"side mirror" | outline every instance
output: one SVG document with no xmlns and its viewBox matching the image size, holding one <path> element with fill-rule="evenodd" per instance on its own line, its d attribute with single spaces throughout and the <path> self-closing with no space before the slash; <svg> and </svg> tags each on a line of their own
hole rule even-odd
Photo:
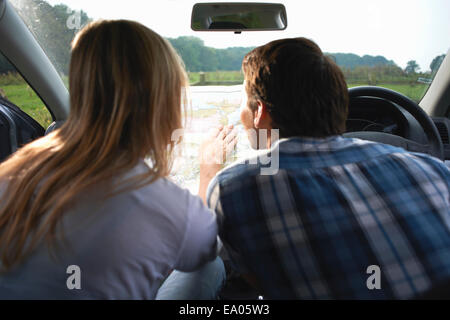
<svg viewBox="0 0 450 320">
<path fill-rule="evenodd" d="M 284 30 L 287 26 L 287 16 L 284 4 L 266 3 L 224 3 L 198 3 L 193 6 L 191 21 L 191 28 L 195 31 L 231 31 L 237 33 L 244 31 L 263 31 Z"/>
</svg>

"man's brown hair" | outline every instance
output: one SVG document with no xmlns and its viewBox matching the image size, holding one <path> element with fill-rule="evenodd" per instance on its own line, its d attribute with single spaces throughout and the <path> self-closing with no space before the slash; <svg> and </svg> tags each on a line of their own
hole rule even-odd
<svg viewBox="0 0 450 320">
<path fill-rule="evenodd" d="M 345 133 L 345 123 L 348 112 L 348 94 L 347 87 L 343 73 L 330 57 L 325 56 L 319 47 L 312 41 L 305 38 L 292 38 L 277 40 L 256 48 L 245 56 L 242 66 L 246 81 L 246 89 L 249 99 L 249 107 L 255 111 L 257 99 L 263 101 L 267 106 L 273 122 L 272 127 L 280 130 L 280 137 L 302 136 L 309 137 L 325 137 Z"/>
</svg>

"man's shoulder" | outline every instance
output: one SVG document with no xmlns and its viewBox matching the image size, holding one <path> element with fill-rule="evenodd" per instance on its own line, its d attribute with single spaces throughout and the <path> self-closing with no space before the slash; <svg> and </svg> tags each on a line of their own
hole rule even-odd
<svg viewBox="0 0 450 320">
<path fill-rule="evenodd" d="M 406 163 L 406 164 L 411 166 L 411 170 L 419 170 L 428 172 L 432 170 L 439 173 L 444 179 L 450 180 L 450 171 L 448 166 L 441 160 L 437 158 L 427 154 L 412 152 L 406 152 L 402 153 L 397 153 L 393 155 L 393 157 Z"/>
<path fill-rule="evenodd" d="M 268 166 L 267 162 L 272 160 L 270 154 L 272 150 L 263 150 L 255 151 L 250 155 L 236 161 L 219 171 L 216 176 L 216 179 L 222 186 L 227 185 L 230 183 L 257 176 L 261 174 L 263 168 Z"/>
<path fill-rule="evenodd" d="M 413 174 L 417 174 L 417 170 L 418 170 L 430 173 L 431 171 L 436 172 L 444 179 L 449 179 L 450 175 L 449 169 L 443 161 L 433 156 L 427 154 L 408 151 L 402 148 L 381 143 L 368 141 L 357 139 L 349 139 L 350 143 L 355 143 L 355 145 L 359 145 L 366 149 L 365 152 L 368 156 L 367 161 L 380 159 L 389 162 L 403 162 L 403 167 Z M 393 174 L 396 174 L 394 170 Z"/>
</svg>

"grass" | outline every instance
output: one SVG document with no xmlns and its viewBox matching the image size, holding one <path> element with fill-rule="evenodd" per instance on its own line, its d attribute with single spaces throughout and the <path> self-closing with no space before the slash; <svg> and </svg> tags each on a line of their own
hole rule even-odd
<svg viewBox="0 0 450 320">
<path fill-rule="evenodd" d="M 216 71 L 214 72 L 203 72 L 206 82 L 223 82 L 227 83 L 232 82 L 237 82 L 242 83 L 244 79 L 243 73 L 240 71 Z M 201 79 L 200 72 L 190 72 L 188 73 L 190 84 L 193 85 L 201 85 Z"/>
<path fill-rule="evenodd" d="M 0 75 L 0 94 L 4 95 L 11 101 L 32 117 L 46 129 L 53 121 L 50 113 L 40 99 L 26 83 L 19 74 L 14 73 L 10 73 L 5 75 Z M 428 87 L 426 84 L 412 83 L 409 78 L 406 83 L 389 83 L 378 80 L 377 85 L 397 91 L 409 97 L 413 100 L 417 102 L 421 99 Z M 243 74 L 239 71 L 217 71 L 215 72 L 208 72 L 204 73 L 206 83 L 218 85 L 239 84 L 243 82 Z M 198 85 L 201 81 L 200 73 L 191 73 L 188 74 L 191 85 Z M 367 85 L 369 83 L 359 82 L 357 83 L 348 83 L 349 87 Z M 210 116 L 213 111 L 207 110 L 201 110 L 200 113 L 204 113 L 205 117 Z M 67 83 L 67 76 L 63 79 Z"/>
<path fill-rule="evenodd" d="M 14 84 L 12 85 L 0 86 L 6 98 L 22 109 L 26 113 L 34 119 L 42 126 L 46 129 L 53 121 L 50 113 L 41 100 L 28 85 L 24 84 Z"/>
<path fill-rule="evenodd" d="M 419 102 L 425 93 L 429 85 L 419 83 L 411 85 L 412 84 L 394 84 L 384 83 L 380 83 L 376 85 L 378 86 L 390 89 L 401 93 L 416 102 Z M 366 83 L 349 83 L 348 86 L 349 88 L 359 86 L 364 86 L 369 84 Z"/>
</svg>

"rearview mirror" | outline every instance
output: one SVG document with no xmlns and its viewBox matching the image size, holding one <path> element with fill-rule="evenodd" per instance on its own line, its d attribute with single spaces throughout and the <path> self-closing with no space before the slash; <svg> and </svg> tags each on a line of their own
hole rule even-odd
<svg viewBox="0 0 450 320">
<path fill-rule="evenodd" d="M 193 6 L 191 21 L 191 28 L 195 31 L 233 31 L 237 33 L 244 31 L 257 31 L 284 30 L 287 26 L 287 19 L 286 10 L 283 4 L 267 3 L 225 3 L 198 3 Z"/>
</svg>

